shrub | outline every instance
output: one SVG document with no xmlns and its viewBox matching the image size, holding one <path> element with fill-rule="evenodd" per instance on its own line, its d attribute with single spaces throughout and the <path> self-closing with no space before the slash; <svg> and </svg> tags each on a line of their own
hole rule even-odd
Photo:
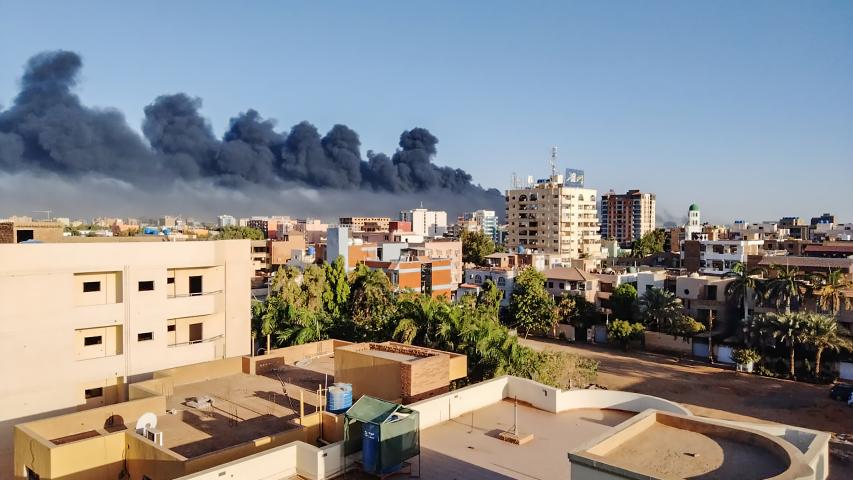
<svg viewBox="0 0 853 480">
<path fill-rule="evenodd" d="M 618 319 L 611 321 L 607 328 L 608 337 L 609 341 L 620 344 L 626 352 L 627 351 L 629 343 L 632 339 L 640 338 L 645 330 L 645 327 L 639 323 L 630 323 L 627 321 Z"/>
<path fill-rule="evenodd" d="M 732 354 L 732 358 L 735 362 L 739 364 L 743 364 L 756 363 L 760 361 L 761 357 L 759 353 L 755 350 L 751 348 L 740 348 L 738 349 L 733 349 Z"/>
</svg>

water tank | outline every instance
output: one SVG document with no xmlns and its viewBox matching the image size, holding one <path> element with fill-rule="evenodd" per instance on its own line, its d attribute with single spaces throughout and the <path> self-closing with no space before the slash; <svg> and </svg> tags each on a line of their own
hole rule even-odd
<svg viewBox="0 0 853 480">
<path fill-rule="evenodd" d="M 352 385 L 347 383 L 336 383 L 329 387 L 327 394 L 327 410 L 332 413 L 340 413 L 349 409 L 352 405 Z"/>
<path fill-rule="evenodd" d="M 314 246 L 308 246 L 306 251 L 308 256 L 314 256 L 316 251 Z"/>
<path fill-rule="evenodd" d="M 364 471 L 370 473 L 378 473 L 379 466 L 380 432 L 380 425 L 366 423 L 362 425 L 363 436 L 362 443 L 362 463 Z"/>
<path fill-rule="evenodd" d="M 156 228 L 152 227 L 144 227 L 143 232 L 144 235 L 158 235 L 160 231 Z"/>
<path fill-rule="evenodd" d="M 517 253 L 520 254 L 524 254 L 525 252 L 525 247 L 523 246 L 518 246 L 517 249 Z"/>
</svg>

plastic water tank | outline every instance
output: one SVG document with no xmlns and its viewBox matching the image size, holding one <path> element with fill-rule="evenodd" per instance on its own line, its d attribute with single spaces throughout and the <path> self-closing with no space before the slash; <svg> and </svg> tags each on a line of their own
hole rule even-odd
<svg viewBox="0 0 853 480">
<path fill-rule="evenodd" d="M 306 251 L 308 256 L 314 256 L 316 252 L 316 250 L 314 246 L 308 246 Z"/>
<path fill-rule="evenodd" d="M 352 406 L 352 385 L 347 383 L 336 383 L 329 387 L 327 394 L 327 410 L 332 413 L 340 413 L 345 411 Z"/>
<path fill-rule="evenodd" d="M 379 466 L 380 430 L 380 426 L 375 424 L 368 424 L 366 423 L 362 425 L 363 436 L 362 443 L 362 465 L 365 472 L 377 474 L 378 472 Z"/>
</svg>

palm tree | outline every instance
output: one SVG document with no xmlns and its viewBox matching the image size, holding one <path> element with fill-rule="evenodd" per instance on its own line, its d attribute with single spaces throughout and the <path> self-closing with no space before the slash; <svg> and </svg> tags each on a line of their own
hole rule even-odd
<svg viewBox="0 0 853 480">
<path fill-rule="evenodd" d="M 806 314 L 798 313 L 788 313 L 772 316 L 773 320 L 772 326 L 773 330 L 772 336 L 789 349 L 789 377 L 795 378 L 795 356 L 796 346 L 804 342 L 806 335 L 807 325 Z"/>
<path fill-rule="evenodd" d="M 798 305 L 802 302 L 803 297 L 809 288 L 806 278 L 798 269 L 794 268 L 793 269 L 786 266 L 785 268 L 778 267 L 774 268 L 775 276 L 766 282 L 764 294 L 765 299 L 772 301 L 775 306 L 779 309 L 783 309 L 784 313 L 790 313 L 792 304 L 795 303 Z"/>
<path fill-rule="evenodd" d="M 742 304 L 743 308 L 743 324 L 745 325 L 748 321 L 749 303 L 757 300 L 762 284 L 762 279 L 757 277 L 759 274 L 763 276 L 764 270 L 760 268 L 749 269 L 744 263 L 736 262 L 730 271 L 723 276 L 733 278 L 733 280 L 727 284 L 725 291 L 727 298 L 734 300 L 738 304 Z"/>
<path fill-rule="evenodd" d="M 326 337 L 326 330 L 328 326 L 328 316 L 323 310 L 313 310 L 303 307 L 296 307 L 294 308 L 288 308 L 289 312 L 288 324 L 277 332 L 277 338 L 280 344 L 293 345 L 297 345 L 322 340 Z"/>
<path fill-rule="evenodd" d="M 279 327 L 285 314 L 286 306 L 279 295 L 271 295 L 263 305 L 263 312 L 260 318 L 260 333 L 266 337 L 266 354 L 271 350 L 271 336 Z"/>
<path fill-rule="evenodd" d="M 840 326 L 834 317 L 828 315 L 814 314 L 807 314 L 805 319 L 806 325 L 804 339 L 804 343 L 815 349 L 815 375 L 817 378 L 820 374 L 822 352 L 826 350 L 838 351 L 843 349 L 850 350 L 853 346 L 849 338 L 849 333 Z"/>
<path fill-rule="evenodd" d="M 646 325 L 654 324 L 657 331 L 670 331 L 679 318 L 683 315 L 683 311 L 681 301 L 668 291 L 656 288 L 651 288 L 645 292 L 640 298 L 639 303 L 643 318 Z"/>
<path fill-rule="evenodd" d="M 392 335 L 396 339 L 404 343 L 413 344 L 429 347 L 433 346 L 436 339 L 436 333 L 439 329 L 439 325 L 447 319 L 449 307 L 446 302 L 434 299 L 426 295 L 411 295 L 402 299 L 399 305 L 399 321 Z"/>
<path fill-rule="evenodd" d="M 818 306 L 825 311 L 837 314 L 843 308 L 849 309 L 853 308 L 853 303 L 848 295 L 849 291 L 853 290 L 853 282 L 846 277 L 841 270 L 831 270 L 825 274 L 815 276 L 816 284 L 815 294 L 818 300 Z"/>
</svg>

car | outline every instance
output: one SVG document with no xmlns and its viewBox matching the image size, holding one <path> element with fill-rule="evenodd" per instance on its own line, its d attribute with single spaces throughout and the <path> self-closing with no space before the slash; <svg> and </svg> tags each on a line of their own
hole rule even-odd
<svg viewBox="0 0 853 480">
<path fill-rule="evenodd" d="M 833 399 L 838 400 L 845 401 L 849 400 L 853 392 L 853 385 L 849 384 L 840 383 L 835 385 L 831 388 L 829 396 Z"/>
</svg>

